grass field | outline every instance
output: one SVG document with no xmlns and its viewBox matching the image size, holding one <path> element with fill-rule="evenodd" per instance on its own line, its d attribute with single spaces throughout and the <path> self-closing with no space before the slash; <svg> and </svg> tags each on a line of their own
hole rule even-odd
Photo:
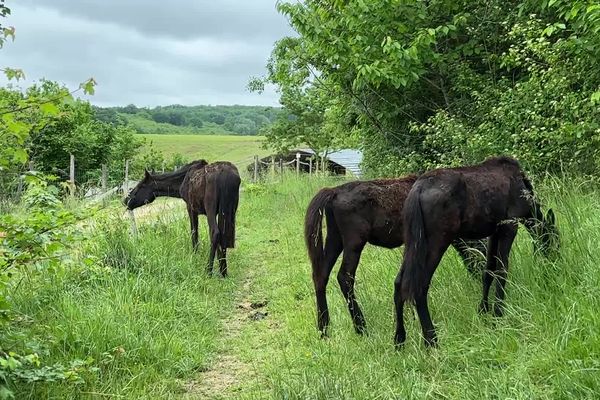
<svg viewBox="0 0 600 400">
<path fill-rule="evenodd" d="M 96 261 L 92 268 L 29 283 L 16 296 L 16 305 L 22 322 L 13 327 L 14 348 L 38 349 L 44 364 L 68 364 L 71 359 L 91 357 L 97 370 L 83 375 L 86 383 L 16 384 L 17 398 L 225 399 L 507 399 L 592 399 L 600 397 L 600 268 L 600 189 L 590 183 L 550 180 L 539 186 L 540 197 L 557 212 L 562 244 L 561 258 L 553 263 L 533 255 L 529 236 L 521 229 L 511 255 L 506 317 L 498 319 L 476 313 L 481 285 L 471 278 L 453 250 L 446 254 L 434 278 L 430 292 L 430 306 L 441 344 L 438 349 L 424 349 L 417 320 L 407 310 L 408 341 L 400 351 L 392 346 L 394 320 L 392 298 L 393 281 L 399 265 L 401 250 L 384 250 L 367 245 L 359 267 L 356 290 L 367 319 L 369 334 L 363 338 L 356 335 L 333 273 L 328 292 L 332 322 L 329 340 L 319 340 L 315 327 L 314 294 L 302 235 L 305 207 L 319 188 L 334 183 L 330 180 L 287 177 L 283 182 L 245 185 L 240 203 L 236 249 L 229 252 L 229 279 L 206 276 L 206 225 L 203 219 L 202 250 L 198 255 L 191 254 L 183 203 L 161 211 L 162 203 L 140 223 L 138 238 L 129 236 L 127 220 L 115 217 L 96 227 L 95 235 L 85 249 Z"/>
<path fill-rule="evenodd" d="M 145 138 L 148 142 L 152 142 L 156 148 L 168 156 L 176 153 L 180 153 L 190 159 L 204 158 L 210 161 L 221 160 L 230 161 L 237 164 L 251 163 L 254 155 L 264 156 L 269 154 L 269 151 L 261 148 L 261 144 L 264 138 L 260 136 L 207 135 L 139 135 Z"/>
</svg>

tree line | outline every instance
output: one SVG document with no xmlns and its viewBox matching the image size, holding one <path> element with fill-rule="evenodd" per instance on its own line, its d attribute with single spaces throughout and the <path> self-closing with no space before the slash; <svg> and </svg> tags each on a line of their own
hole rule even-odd
<svg viewBox="0 0 600 400">
<path fill-rule="evenodd" d="M 213 106 L 207 105 L 193 106 L 173 105 L 150 108 L 140 107 L 131 104 L 123 107 L 96 108 L 96 113 L 101 120 L 115 124 L 121 121 L 129 121 L 139 133 L 206 133 L 208 128 L 217 128 L 216 132 L 243 135 L 256 135 L 263 128 L 274 122 L 280 110 L 276 107 L 234 105 L 230 106 L 217 105 Z"/>
</svg>

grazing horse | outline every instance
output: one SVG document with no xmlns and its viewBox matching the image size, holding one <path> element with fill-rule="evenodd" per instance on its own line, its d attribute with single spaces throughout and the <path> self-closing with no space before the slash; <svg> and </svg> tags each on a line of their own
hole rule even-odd
<svg viewBox="0 0 600 400">
<path fill-rule="evenodd" d="M 395 344 L 403 344 L 406 336 L 403 318 L 404 301 L 414 302 L 421 325 L 426 346 L 436 345 L 437 339 L 428 309 L 427 295 L 432 277 L 446 249 L 457 239 L 481 239 L 489 236 L 486 267 L 483 276 L 483 297 L 480 304 L 480 312 L 489 312 L 488 294 L 492 282 L 496 277 L 496 300 L 494 304 L 494 315 L 501 316 L 503 312 L 509 253 L 518 228 L 518 221 L 522 221 L 545 257 L 555 253 L 559 246 L 554 214 L 551 208 L 545 216 L 539 204 L 534 198 L 533 187 L 516 160 L 506 157 L 490 158 L 478 165 L 454 168 L 432 170 L 420 176 L 413 186 L 405 201 L 403 222 L 406 247 L 401 268 L 395 281 L 394 299 L 396 311 L 396 321 Z"/>
<path fill-rule="evenodd" d="M 211 245 L 207 271 L 212 272 L 215 255 L 218 252 L 220 274 L 227 276 L 226 249 L 235 247 L 235 219 L 239 198 L 239 187 L 241 182 L 237 168 L 229 162 L 217 162 L 209 164 L 204 160 L 198 160 L 190 163 L 173 172 L 153 175 L 146 171 L 144 177 L 130 193 L 124 201 L 128 209 L 131 210 L 154 201 L 156 197 L 163 196 L 182 198 L 186 203 L 191 225 L 192 243 L 195 252 L 198 247 L 198 214 L 207 215 Z"/>
<path fill-rule="evenodd" d="M 315 289 L 317 308 L 317 326 L 322 335 L 326 334 L 329 318 L 326 295 L 326 288 L 332 268 L 343 250 L 343 259 L 337 278 L 343 295 L 346 301 L 356 332 L 360 334 L 366 330 L 365 320 L 354 293 L 355 276 L 362 250 L 367 243 L 391 249 L 401 246 L 404 241 L 402 218 L 403 202 L 418 177 L 409 176 L 398 179 L 387 179 L 349 182 L 333 188 L 324 188 L 315 195 L 308 207 L 305 220 L 305 240 L 312 266 L 312 276 Z M 483 265 L 478 266 L 477 254 L 485 254 L 486 248 L 483 241 L 466 242 L 457 239 L 453 244 L 469 270 L 474 275 L 482 271 Z M 324 215 L 327 226 L 327 236 L 323 247 L 322 223 Z"/>
</svg>

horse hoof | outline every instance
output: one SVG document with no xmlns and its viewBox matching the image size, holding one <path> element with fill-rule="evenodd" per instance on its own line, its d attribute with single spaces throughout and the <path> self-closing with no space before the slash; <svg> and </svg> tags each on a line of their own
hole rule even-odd
<svg viewBox="0 0 600 400">
<path fill-rule="evenodd" d="M 494 308 L 494 316 L 497 317 L 503 317 L 504 314 L 503 307 L 498 305 L 495 305 Z"/>
<path fill-rule="evenodd" d="M 364 336 L 368 335 L 367 329 L 365 325 L 357 325 L 359 326 L 355 326 L 355 332 L 359 335 Z"/>
<path fill-rule="evenodd" d="M 426 348 L 437 348 L 438 346 L 438 341 L 436 336 L 435 336 L 428 338 L 424 338 L 424 343 Z"/>
<path fill-rule="evenodd" d="M 402 334 L 396 334 L 394 338 L 394 344 L 396 348 L 396 349 L 400 349 L 403 345 L 406 339 L 406 334 L 404 333 Z"/>
<path fill-rule="evenodd" d="M 478 308 L 479 315 L 480 314 L 485 314 L 489 312 L 489 303 L 485 302 L 481 302 Z"/>
</svg>

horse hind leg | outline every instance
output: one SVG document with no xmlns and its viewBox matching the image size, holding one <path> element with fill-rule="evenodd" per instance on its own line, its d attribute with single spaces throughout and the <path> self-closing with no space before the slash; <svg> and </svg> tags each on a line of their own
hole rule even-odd
<svg viewBox="0 0 600 400">
<path fill-rule="evenodd" d="M 436 246 L 430 246 L 425 267 L 425 274 L 424 287 L 421 293 L 415 299 L 415 306 L 420 322 L 425 345 L 428 347 L 432 347 L 437 345 L 437 337 L 435 328 L 432 322 L 428 306 L 428 302 L 427 298 L 431 280 L 449 244 L 440 243 Z"/>
<path fill-rule="evenodd" d="M 222 246 L 218 246 L 217 253 L 217 255 L 219 263 L 219 268 L 220 274 L 224 277 L 228 276 L 227 265 L 226 254 L 227 250 L 226 248 Z"/>
<path fill-rule="evenodd" d="M 219 229 L 217 223 L 216 216 L 216 212 L 207 212 L 207 218 L 209 227 L 210 241 L 210 249 L 209 258 L 207 266 L 207 272 L 209 275 L 212 274 L 215 256 L 219 244 L 220 234 Z"/>
<path fill-rule="evenodd" d="M 192 245 L 193 251 L 196 252 L 198 251 L 198 238 L 199 234 L 198 229 L 198 213 L 195 211 L 189 206 L 187 208 L 190 221 Z"/>
<path fill-rule="evenodd" d="M 355 276 L 356 272 L 364 244 L 356 246 L 344 249 L 342 264 L 337 276 L 341 291 L 348 305 L 348 307 L 355 329 L 358 334 L 362 334 L 366 333 L 366 321 L 358 303 L 354 292 Z"/>
<path fill-rule="evenodd" d="M 396 313 L 396 330 L 394 340 L 396 345 L 399 346 L 403 344 L 406 338 L 406 333 L 404 325 L 403 314 L 404 304 L 406 300 L 402 293 L 404 273 L 407 269 L 420 268 L 424 270 L 419 274 L 423 277 L 420 283 L 422 286 L 414 300 L 416 309 L 421 326 L 425 345 L 429 347 L 437 345 L 437 335 L 429 312 L 427 299 L 430 283 L 434 273 L 442 258 L 449 244 L 441 242 L 435 245 L 430 243 L 434 241 L 430 239 L 425 265 L 408 265 L 407 263 L 416 261 L 405 254 L 402 266 L 395 280 L 394 301 Z M 424 246 L 421 242 L 417 246 Z"/>
<path fill-rule="evenodd" d="M 394 284 L 394 301 L 396 317 L 396 330 L 394 339 L 394 343 L 398 346 L 402 345 L 406 339 L 406 333 L 404 323 L 403 315 L 405 299 L 403 297 L 401 293 L 402 282 L 403 268 L 401 268 L 396 277 Z"/>
<path fill-rule="evenodd" d="M 326 296 L 326 289 L 331 272 L 339 256 L 343 249 L 343 246 L 339 235 L 328 234 L 326 240 L 324 248 L 324 257 L 321 265 L 313 269 L 313 281 L 315 289 L 317 308 L 317 325 L 322 337 L 326 337 L 330 318 L 328 308 Z"/>
</svg>

